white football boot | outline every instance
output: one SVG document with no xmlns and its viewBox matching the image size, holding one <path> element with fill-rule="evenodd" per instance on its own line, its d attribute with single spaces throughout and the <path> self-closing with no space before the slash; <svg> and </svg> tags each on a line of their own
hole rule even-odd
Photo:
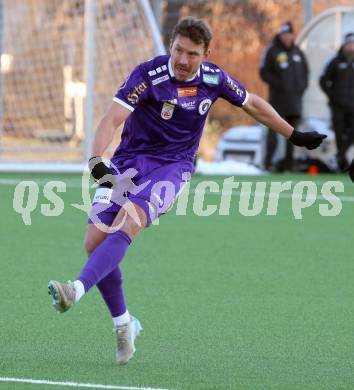
<svg viewBox="0 0 354 390">
<path fill-rule="evenodd" d="M 136 350 L 134 342 L 136 337 L 137 337 L 142 329 L 140 321 L 132 316 L 130 316 L 130 322 L 123 325 L 116 326 L 113 330 L 116 334 L 117 340 L 116 361 L 118 365 L 122 365 L 127 363 L 133 357 Z"/>
<path fill-rule="evenodd" d="M 61 313 L 65 312 L 71 308 L 75 304 L 76 291 L 73 283 L 69 281 L 68 283 L 63 283 L 56 281 L 51 280 L 48 285 L 48 293 L 52 298 L 52 304 L 55 309 L 56 310 Z"/>
</svg>

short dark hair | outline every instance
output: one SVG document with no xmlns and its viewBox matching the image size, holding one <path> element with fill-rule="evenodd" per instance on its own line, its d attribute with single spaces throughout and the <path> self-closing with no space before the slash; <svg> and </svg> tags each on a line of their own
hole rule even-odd
<svg viewBox="0 0 354 390">
<path fill-rule="evenodd" d="M 203 20 L 193 17 L 185 17 L 178 22 L 178 24 L 174 27 L 171 38 L 171 43 L 173 43 L 177 35 L 179 35 L 188 38 L 193 42 L 197 44 L 203 43 L 205 51 L 208 50 L 212 38 L 212 34 L 207 24 Z"/>
</svg>

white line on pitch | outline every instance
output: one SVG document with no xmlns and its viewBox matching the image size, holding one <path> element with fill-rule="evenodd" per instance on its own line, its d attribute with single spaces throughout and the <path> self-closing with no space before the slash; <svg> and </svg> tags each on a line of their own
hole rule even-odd
<svg viewBox="0 0 354 390">
<path fill-rule="evenodd" d="M 92 384 L 88 383 L 68 382 L 55 381 L 43 380 L 38 380 L 26 378 L 18 378 L 4 377 L 0 377 L 0 382 L 9 382 L 24 383 L 44 385 L 62 386 L 71 387 L 79 387 L 84 388 L 101 389 L 124 390 L 169 390 L 165 389 L 146 387 L 133 387 L 113 385 Z"/>
</svg>

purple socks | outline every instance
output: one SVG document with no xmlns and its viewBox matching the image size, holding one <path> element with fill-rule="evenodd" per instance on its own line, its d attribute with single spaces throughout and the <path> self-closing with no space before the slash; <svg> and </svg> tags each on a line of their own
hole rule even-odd
<svg viewBox="0 0 354 390">
<path fill-rule="evenodd" d="M 107 238 L 93 251 L 77 279 L 83 283 L 86 293 L 92 286 L 97 285 L 106 303 L 114 317 L 125 313 L 125 307 L 121 273 L 119 268 L 119 264 L 122 260 L 131 241 L 128 235 L 122 231 L 118 231 L 113 233 L 108 234 Z"/>
<path fill-rule="evenodd" d="M 122 284 L 122 275 L 119 266 L 109 274 L 99 282 L 98 281 L 97 286 L 111 314 L 112 318 L 120 316 L 125 313 L 127 309 L 125 303 L 124 292 Z"/>
</svg>

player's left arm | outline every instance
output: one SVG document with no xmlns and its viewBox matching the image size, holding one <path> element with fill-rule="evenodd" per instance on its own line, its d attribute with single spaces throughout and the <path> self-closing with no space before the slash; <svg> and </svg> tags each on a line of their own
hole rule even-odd
<svg viewBox="0 0 354 390">
<path fill-rule="evenodd" d="M 271 105 L 262 98 L 254 94 L 250 93 L 247 101 L 242 107 L 244 111 L 257 121 L 288 138 L 290 137 L 294 129 L 291 125 L 286 122 L 276 111 Z"/>
<path fill-rule="evenodd" d="M 295 145 L 299 146 L 303 146 L 309 149 L 314 149 L 318 147 L 327 136 L 314 131 L 310 132 L 301 132 L 296 130 L 279 115 L 273 107 L 262 98 L 254 94 L 250 93 L 246 102 L 242 107 L 244 111 L 248 113 L 254 119 L 287 138 L 291 142 Z"/>
</svg>

